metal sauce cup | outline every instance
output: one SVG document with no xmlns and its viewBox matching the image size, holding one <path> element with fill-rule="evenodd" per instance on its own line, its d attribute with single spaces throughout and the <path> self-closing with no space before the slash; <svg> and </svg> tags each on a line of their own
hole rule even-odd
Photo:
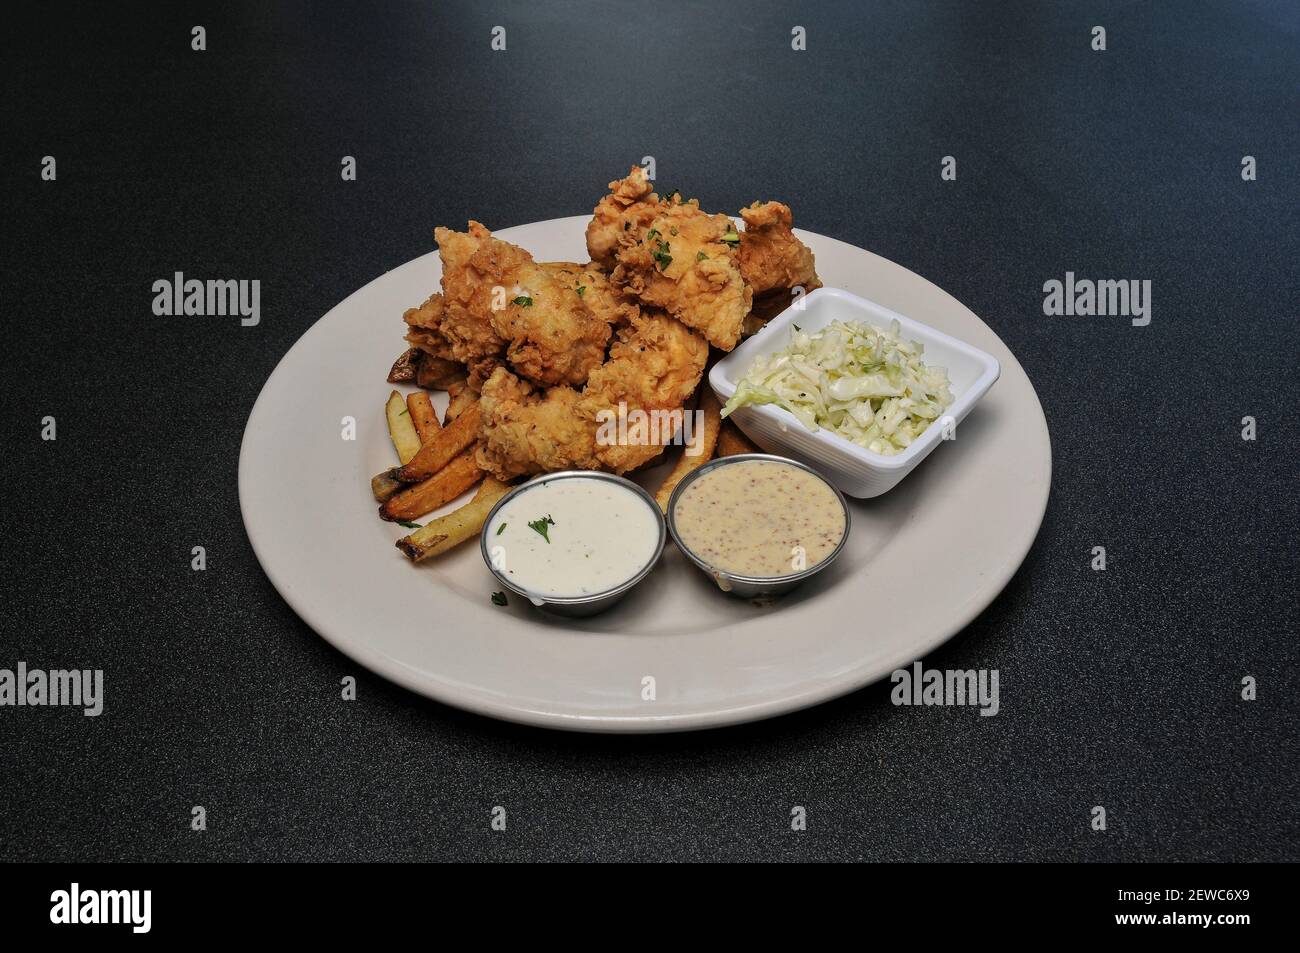
<svg viewBox="0 0 1300 953">
<path fill-rule="evenodd" d="M 814 468 L 796 460 L 771 454 L 754 453 L 733 455 L 712 460 L 687 475 L 674 490 L 668 504 L 667 527 L 678 547 L 698 568 L 712 578 L 723 591 L 740 598 L 750 599 L 784 594 L 829 566 L 842 552 L 849 535 L 851 519 L 850 512 L 844 496 L 836 486 Z M 844 517 L 844 532 L 836 548 L 821 561 L 801 571 L 778 576 L 748 576 L 731 573 L 713 566 L 696 555 L 682 540 L 677 530 L 675 516 L 676 506 L 681 496 L 694 481 L 717 468 L 748 461 L 781 463 L 806 471 L 828 486 L 834 493 L 842 509 Z"/>
<path fill-rule="evenodd" d="M 667 540 L 665 519 L 653 496 L 637 484 L 623 477 L 597 471 L 571 470 L 541 475 L 513 489 L 499 500 L 489 513 L 480 536 L 481 553 L 488 568 L 504 587 L 538 607 L 554 614 L 571 617 L 590 616 L 610 608 L 648 575 L 658 562 Z M 598 593 L 569 596 L 540 595 L 524 589 L 493 565 L 491 555 L 490 531 L 498 512 L 509 500 L 539 484 L 559 480 L 577 478 L 606 481 L 624 487 L 639 496 L 657 518 L 658 538 L 653 555 L 644 567 L 629 579 L 615 587 Z"/>
</svg>

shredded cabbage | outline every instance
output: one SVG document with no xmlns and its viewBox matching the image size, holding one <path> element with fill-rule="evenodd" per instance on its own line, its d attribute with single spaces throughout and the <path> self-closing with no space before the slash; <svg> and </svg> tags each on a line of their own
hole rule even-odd
<svg viewBox="0 0 1300 953">
<path fill-rule="evenodd" d="M 739 383 L 736 392 L 721 411 L 724 418 L 740 406 L 772 403 L 790 412 L 811 432 L 823 427 L 867 449 L 886 456 L 906 450 L 954 401 L 946 368 L 925 365 L 921 360 L 923 344 L 900 338 L 900 325 L 895 319 L 887 330 L 861 323 L 836 321 L 814 334 L 793 327 L 787 348 L 757 359 Z"/>
</svg>

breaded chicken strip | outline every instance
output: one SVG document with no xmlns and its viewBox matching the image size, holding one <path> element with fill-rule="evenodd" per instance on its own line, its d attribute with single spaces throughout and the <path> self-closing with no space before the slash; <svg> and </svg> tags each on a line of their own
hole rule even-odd
<svg viewBox="0 0 1300 953">
<path fill-rule="evenodd" d="M 696 200 L 683 201 L 677 193 L 663 199 L 654 192 L 644 169 L 634 165 L 626 178 L 610 183 L 610 192 L 597 205 L 586 233 L 588 250 L 594 262 L 613 269 L 610 280 L 615 288 L 638 299 L 641 303 L 667 310 L 673 317 L 704 334 L 711 344 L 728 351 L 739 341 L 742 323 L 752 304 L 752 294 L 746 286 L 738 266 L 737 247 L 741 239 L 731 218 L 702 212 Z"/>
<path fill-rule="evenodd" d="M 433 293 L 419 308 L 408 309 L 403 316 L 408 326 L 406 341 L 432 357 L 455 361 L 465 365 L 470 386 L 477 390 L 482 383 L 503 360 L 504 344 L 490 327 L 469 323 L 457 324 L 445 323 L 447 315 L 442 293 Z M 456 335 L 454 339 L 448 337 L 444 330 Z"/>
<path fill-rule="evenodd" d="M 611 327 L 625 326 L 640 310 L 635 300 L 620 293 L 611 285 L 608 274 L 593 261 L 583 265 L 564 262 L 550 262 L 539 264 L 561 286 L 572 287 L 580 299 L 587 313 Z"/>
<path fill-rule="evenodd" d="M 442 256 L 444 313 L 438 329 L 454 357 L 472 367 L 506 362 L 521 376 L 541 385 L 582 385 L 592 369 L 602 364 L 614 321 L 620 317 L 605 306 L 609 300 L 602 287 L 591 296 L 601 313 L 590 307 L 585 297 L 590 286 L 606 282 L 598 270 L 567 263 L 537 263 L 526 250 L 493 237 L 481 223 L 471 222 L 467 234 L 440 227 L 435 233 Z"/>
<path fill-rule="evenodd" d="M 617 256 L 617 265 L 610 278 L 614 287 L 637 298 L 642 303 L 663 309 L 687 326 L 701 332 L 712 346 L 731 351 L 739 339 L 742 323 L 752 304 L 752 294 L 738 268 L 736 247 L 740 239 L 734 224 L 725 214 L 710 215 L 701 211 L 695 199 L 684 203 L 676 193 L 671 200 L 662 201 L 641 238 L 621 243 Z"/>
<path fill-rule="evenodd" d="M 444 314 L 444 306 L 441 292 L 435 292 L 418 307 L 409 309 L 404 313 L 403 318 L 408 326 L 408 332 L 405 337 L 408 342 L 433 357 L 455 359 L 450 352 L 450 345 L 440 330 Z"/>
<path fill-rule="evenodd" d="M 743 277 L 753 290 L 755 299 L 773 292 L 787 292 L 798 285 L 808 292 L 822 285 L 816 272 L 813 252 L 793 234 L 791 208 L 779 202 L 769 201 L 764 203 L 754 203 L 740 212 L 747 228 L 740 236 L 738 263 Z"/>
<path fill-rule="evenodd" d="M 578 405 L 583 415 L 601 423 L 638 410 L 648 413 L 679 411 L 698 386 L 707 363 L 708 343 L 682 324 L 661 313 L 646 312 L 619 331 L 618 339 L 611 348 L 609 361 L 592 372 Z M 620 474 L 636 469 L 659 456 L 672 438 L 676 427 L 666 425 L 671 418 L 661 415 L 659 423 L 648 421 L 642 429 L 630 418 L 620 433 L 616 427 L 612 441 L 609 426 L 597 432 L 595 453 L 601 468 Z"/>
<path fill-rule="evenodd" d="M 700 382 L 709 350 L 706 341 L 663 313 L 633 316 L 629 325 L 621 329 L 608 362 L 595 370 L 581 393 L 569 387 L 554 387 L 542 394 L 503 368 L 493 373 L 484 384 L 480 403 L 483 437 L 477 457 L 480 466 L 501 480 L 564 469 L 594 469 L 625 473 L 655 459 L 674 437 L 676 419 L 670 412 L 679 411 Z M 648 421 L 653 411 L 667 412 L 651 426 L 640 426 L 637 421 Z"/>
<path fill-rule="evenodd" d="M 501 366 L 483 384 L 479 405 L 482 421 L 482 440 L 476 456 L 479 466 L 504 481 L 518 476 L 572 469 L 595 469 L 595 427 L 578 410 L 579 393 L 568 386 L 554 387 L 542 393 Z"/>
<path fill-rule="evenodd" d="M 614 328 L 625 326 L 642 311 L 637 302 L 614 287 L 607 272 L 593 261 L 581 266 L 561 263 L 549 263 L 543 267 L 574 270 L 575 274 L 572 279 L 585 306 L 592 315 Z"/>
<path fill-rule="evenodd" d="M 617 252 L 628 232 L 633 240 L 641 237 L 656 213 L 659 200 L 643 167 L 633 166 L 627 178 L 609 183 L 610 194 L 601 199 L 595 208 L 593 218 L 586 228 L 587 249 L 592 261 L 608 270 L 615 268 Z"/>
<path fill-rule="evenodd" d="M 805 293 L 823 285 L 816 273 L 813 252 L 793 234 L 791 213 L 789 207 L 777 202 L 754 203 L 740 212 L 747 225 L 741 237 L 738 259 L 742 273 L 755 293 L 752 308 L 744 323 L 742 334 L 746 337 L 756 333 L 766 322 L 793 304 L 795 288 L 801 288 Z"/>
</svg>

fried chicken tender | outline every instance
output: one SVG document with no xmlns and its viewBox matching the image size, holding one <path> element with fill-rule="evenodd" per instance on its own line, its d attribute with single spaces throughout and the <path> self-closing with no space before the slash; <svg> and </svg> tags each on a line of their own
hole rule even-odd
<svg viewBox="0 0 1300 953">
<path fill-rule="evenodd" d="M 572 469 L 595 469 L 595 427 L 578 410 L 579 392 L 568 386 L 553 387 L 543 393 L 503 367 L 498 367 L 483 385 L 480 400 L 483 439 L 477 452 L 477 462 L 481 468 L 502 480 L 510 480 L 517 476 Z"/>
<path fill-rule="evenodd" d="M 409 327 L 404 339 L 431 357 L 454 361 L 465 365 L 470 386 L 477 390 L 494 369 L 501 364 L 504 344 L 491 328 L 471 322 L 456 323 L 449 320 L 442 293 L 436 291 L 420 307 L 406 310 L 403 317 Z"/>
<path fill-rule="evenodd" d="M 619 332 L 608 362 L 592 372 L 582 392 L 566 386 L 549 388 L 544 394 L 501 367 L 484 382 L 480 404 L 483 438 L 477 457 L 479 465 L 500 480 L 563 469 L 590 469 L 626 473 L 658 457 L 674 436 L 675 426 L 663 426 L 697 388 L 707 361 L 708 343 L 678 322 L 659 312 L 635 315 Z M 652 411 L 666 412 L 652 428 L 649 422 Z M 646 424 L 633 423 L 634 416 Z"/>
<path fill-rule="evenodd" d="M 675 194 L 671 201 L 662 202 L 641 239 L 622 243 L 617 256 L 618 263 L 611 277 L 612 284 L 647 305 L 663 309 L 690 328 L 700 331 L 711 345 L 730 351 L 739 340 L 742 323 L 752 304 L 752 292 L 744 281 L 737 263 L 735 246 L 739 240 L 734 224 L 725 214 L 710 215 L 701 211 L 696 201 L 684 202 Z"/>
<path fill-rule="evenodd" d="M 579 294 L 590 313 L 613 328 L 625 327 L 632 319 L 640 314 L 641 310 L 637 302 L 614 287 L 607 272 L 593 261 L 581 266 L 564 264 L 564 268 L 575 269 L 577 286 L 583 289 Z M 561 267 L 560 263 L 553 263 L 555 268 Z"/>
<path fill-rule="evenodd" d="M 657 211 L 659 200 L 644 168 L 633 165 L 628 177 L 608 183 L 610 194 L 602 198 L 595 208 L 593 218 L 586 228 L 587 249 L 592 261 L 608 270 L 615 268 L 618 250 L 626 233 L 631 232 L 633 239 L 640 238 L 648 228 Z"/>
<path fill-rule="evenodd" d="M 496 367 L 506 363 L 520 376 L 540 385 L 583 385 L 591 370 L 603 363 L 612 325 L 626 319 L 625 309 L 608 290 L 608 283 L 599 269 L 570 263 L 537 263 L 526 250 L 493 237 L 487 228 L 472 220 L 466 234 L 439 227 L 435 232 L 443 264 L 443 313 L 437 328 L 452 358 L 465 363 L 473 378 L 485 380 Z"/>
<path fill-rule="evenodd" d="M 809 291 L 822 286 L 816 272 L 813 252 L 793 234 L 791 208 L 779 202 L 770 201 L 763 203 L 754 203 L 740 212 L 747 229 L 741 234 L 737 258 L 744 280 L 751 286 L 756 299 L 774 292 L 787 292 L 797 286 Z"/>
<path fill-rule="evenodd" d="M 584 416 L 596 421 L 615 421 L 637 409 L 650 413 L 661 412 L 659 427 L 643 417 L 644 425 L 628 420 L 626 439 L 615 431 L 611 440 L 607 429 L 597 434 L 596 455 L 600 468 L 621 474 L 635 469 L 658 457 L 673 437 L 675 426 L 662 426 L 663 412 L 679 411 L 699 385 L 708 359 L 708 343 L 681 323 L 661 313 L 647 312 L 633 319 L 630 325 L 620 330 L 606 363 L 592 372 L 578 405 Z"/>
<path fill-rule="evenodd" d="M 762 203 L 756 202 L 740 212 L 747 228 L 741 236 L 738 258 L 742 273 L 754 292 L 753 306 L 744 323 L 743 335 L 748 336 L 760 330 L 765 323 L 787 308 L 794 301 L 794 289 L 801 288 L 806 292 L 823 286 L 816 272 L 813 252 L 793 234 L 791 210 L 782 203 L 771 201 Z"/>
<path fill-rule="evenodd" d="M 455 359 L 451 356 L 449 343 L 441 333 L 440 329 L 444 313 L 444 304 L 441 292 L 435 292 L 418 307 L 407 310 L 402 317 L 408 326 L 408 332 L 405 337 L 406 341 L 432 357 Z"/>
<path fill-rule="evenodd" d="M 597 205 L 586 232 L 588 251 L 594 262 L 613 269 L 610 280 L 615 289 L 635 297 L 643 304 L 663 309 L 689 327 L 701 332 L 712 345 L 730 351 L 739 339 L 743 321 L 751 306 L 752 295 L 739 270 L 736 247 L 741 240 L 730 217 L 702 212 L 696 200 L 683 201 L 677 193 L 663 199 L 654 192 L 644 169 L 634 165 L 626 178 L 610 183 L 610 192 Z"/>
<path fill-rule="evenodd" d="M 608 274 L 593 261 L 584 265 L 562 262 L 554 262 L 541 264 L 560 284 L 574 289 L 588 313 L 612 328 L 624 326 L 641 311 L 636 302 L 619 292 L 611 285 Z"/>
</svg>

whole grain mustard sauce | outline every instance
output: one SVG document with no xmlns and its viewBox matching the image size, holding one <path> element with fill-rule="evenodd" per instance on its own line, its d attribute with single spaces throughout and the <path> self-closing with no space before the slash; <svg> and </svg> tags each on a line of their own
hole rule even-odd
<svg viewBox="0 0 1300 953">
<path fill-rule="evenodd" d="M 813 567 L 828 557 L 840 543 L 846 531 L 845 513 L 837 494 L 822 479 L 798 467 L 777 461 L 745 461 L 714 467 L 688 485 L 677 500 L 673 513 L 676 530 L 681 542 L 698 558 L 717 570 L 739 576 L 766 577 L 786 576 Z"/>
</svg>

